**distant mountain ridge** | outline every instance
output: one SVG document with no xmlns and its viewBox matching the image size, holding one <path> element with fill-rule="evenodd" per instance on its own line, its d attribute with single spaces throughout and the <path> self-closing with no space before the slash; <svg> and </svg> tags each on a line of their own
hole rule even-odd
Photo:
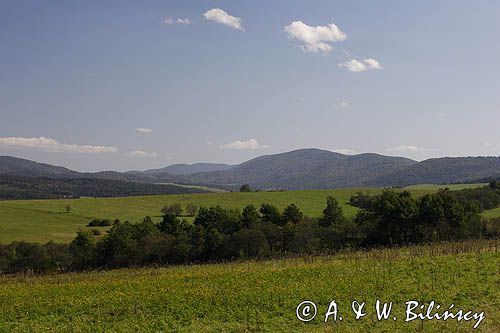
<svg viewBox="0 0 500 333">
<path fill-rule="evenodd" d="M 0 174 L 14 175 L 27 177 L 80 178 L 106 179 L 142 183 L 175 183 L 204 185 L 233 190 L 237 190 L 241 184 L 248 183 L 254 189 L 320 189 L 350 187 L 374 187 L 403 186 L 426 183 L 442 184 L 466 182 L 471 182 L 479 179 L 500 178 L 500 157 L 478 157 L 434 158 L 419 162 L 406 158 L 367 153 L 356 155 L 347 155 L 319 149 L 309 148 L 276 154 L 260 156 L 237 165 L 218 164 L 214 163 L 176 164 L 164 168 L 142 171 L 124 172 L 106 171 L 94 173 L 81 173 L 65 168 L 7 156 L 0 156 Z"/>
<path fill-rule="evenodd" d="M 392 157 L 375 154 L 346 155 L 329 151 L 310 148 L 312 149 L 302 149 L 284 153 L 261 156 L 238 165 L 227 171 L 221 171 L 195 174 L 177 177 L 177 181 L 188 183 L 202 183 L 206 185 L 231 187 L 231 185 L 249 183 L 253 188 L 268 189 L 319 189 L 349 187 L 362 187 L 365 180 L 391 173 L 403 167 L 418 163 L 410 159 L 398 157 Z"/>
<path fill-rule="evenodd" d="M 166 173 L 173 175 L 186 175 L 203 172 L 221 171 L 225 171 L 230 169 L 234 167 L 233 165 L 214 163 L 197 163 L 193 164 L 176 164 L 168 166 L 164 168 L 158 169 L 152 169 L 144 171 L 143 173 L 148 175 L 152 175 Z"/>
</svg>

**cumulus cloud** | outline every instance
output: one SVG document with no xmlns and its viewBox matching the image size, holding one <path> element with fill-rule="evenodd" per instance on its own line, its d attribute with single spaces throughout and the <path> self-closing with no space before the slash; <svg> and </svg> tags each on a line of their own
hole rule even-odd
<svg viewBox="0 0 500 333">
<path fill-rule="evenodd" d="M 306 24 L 301 21 L 295 21 L 284 27 L 284 32 L 287 33 L 289 39 L 297 40 L 301 43 L 299 46 L 304 52 L 330 52 L 332 48 L 331 44 L 337 42 L 343 41 L 347 38 L 347 34 L 340 30 L 337 25 L 333 23 L 323 26 L 318 26 L 314 27 Z"/>
<path fill-rule="evenodd" d="M 170 25 L 175 24 L 187 25 L 191 24 L 191 21 L 187 18 L 178 18 L 174 20 L 174 19 L 169 17 L 165 17 L 163 23 L 166 24 Z"/>
<path fill-rule="evenodd" d="M 369 70 L 382 70 L 383 68 L 380 63 L 380 62 L 374 59 L 370 58 L 369 59 L 365 59 L 361 61 L 354 59 L 339 64 L 340 67 L 343 67 L 352 72 L 361 72 Z"/>
<path fill-rule="evenodd" d="M 62 143 L 50 138 L 42 137 L 25 138 L 21 137 L 4 137 L 0 139 L 0 146 L 4 146 L 33 149 L 48 152 L 60 152 L 83 153 L 109 153 L 116 152 L 119 150 L 114 147 L 99 146 L 70 144 Z"/>
<path fill-rule="evenodd" d="M 349 107 L 349 103 L 345 101 L 343 101 L 340 103 L 340 107 L 343 108 L 347 108 Z"/>
<path fill-rule="evenodd" d="M 231 28 L 239 30 L 244 31 L 241 18 L 232 16 L 223 10 L 219 8 L 214 8 L 209 10 L 203 14 L 206 19 L 209 20 L 231 27 Z"/>
<path fill-rule="evenodd" d="M 153 152 L 148 152 L 140 150 L 135 150 L 137 151 L 132 151 L 127 153 L 126 155 L 132 157 L 156 157 L 158 156 L 157 153 Z"/>
<path fill-rule="evenodd" d="M 140 133 L 151 133 L 152 131 L 152 129 L 148 128 L 136 128 L 136 131 Z"/>
<path fill-rule="evenodd" d="M 387 148 L 386 151 L 395 152 L 422 152 L 435 151 L 439 151 L 439 149 L 430 148 L 426 148 L 413 145 L 400 145 L 402 146 L 390 147 L 392 148 Z"/>
<path fill-rule="evenodd" d="M 222 149 L 244 150 L 252 150 L 270 148 L 270 146 L 268 145 L 262 145 L 258 143 L 258 141 L 252 138 L 248 140 L 244 141 L 237 140 L 229 143 L 220 145 L 221 150 Z"/>
</svg>

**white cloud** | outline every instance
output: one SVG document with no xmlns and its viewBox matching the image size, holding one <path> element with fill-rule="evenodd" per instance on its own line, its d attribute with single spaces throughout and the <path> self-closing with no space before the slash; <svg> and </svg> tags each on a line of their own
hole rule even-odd
<svg viewBox="0 0 500 333">
<path fill-rule="evenodd" d="M 181 19 L 183 18 L 178 18 L 176 21 L 177 24 L 187 25 L 191 24 L 191 21 L 187 18 Z"/>
<path fill-rule="evenodd" d="M 209 10 L 203 14 L 206 19 L 209 20 L 214 21 L 218 23 L 223 24 L 232 28 L 239 30 L 244 31 L 241 18 L 232 16 L 223 10 L 219 8 L 214 8 Z"/>
<path fill-rule="evenodd" d="M 341 149 L 335 149 L 332 151 L 339 153 L 349 155 L 353 155 L 359 153 L 356 150 L 348 148 L 343 148 Z"/>
<path fill-rule="evenodd" d="M 376 59 L 368 58 L 370 59 L 365 59 L 361 61 L 354 59 L 339 64 L 340 67 L 344 67 L 348 70 L 352 72 L 361 72 L 369 70 L 382 70 L 383 68 L 379 62 L 380 61 L 374 60 Z"/>
<path fill-rule="evenodd" d="M 439 149 L 429 148 L 425 148 L 413 145 L 400 145 L 402 146 L 390 147 L 392 148 L 387 148 L 386 151 L 395 152 L 412 152 L 439 151 Z"/>
<path fill-rule="evenodd" d="M 328 52 L 332 50 L 331 42 L 332 43 L 343 41 L 347 38 L 347 35 L 338 28 L 336 24 L 332 23 L 324 26 L 318 26 L 314 27 L 306 24 L 301 21 L 295 21 L 284 27 L 284 32 L 286 32 L 289 39 L 296 39 L 303 44 L 298 46 L 305 52 L 316 52 L 320 51 L 324 52 Z"/>
<path fill-rule="evenodd" d="M 340 107 L 344 108 L 348 108 L 349 107 L 349 103 L 345 101 L 343 101 L 340 103 Z"/>
<path fill-rule="evenodd" d="M 446 112 L 438 112 L 437 115 L 439 118 L 444 119 L 448 118 L 448 115 L 450 115 Z"/>
<path fill-rule="evenodd" d="M 49 152 L 60 152 L 83 153 L 108 153 L 117 152 L 118 148 L 113 147 L 86 145 L 69 144 L 61 143 L 53 139 L 42 137 L 25 138 L 21 137 L 4 137 L 0 139 L 0 146 L 5 146 L 34 149 Z"/>
<path fill-rule="evenodd" d="M 153 152 L 148 152 L 140 150 L 136 150 L 138 151 L 132 151 L 127 153 L 126 155 L 132 157 L 156 157 L 158 156 L 157 153 Z"/>
<path fill-rule="evenodd" d="M 165 17 L 163 21 L 163 23 L 169 25 L 176 24 L 187 25 L 191 24 L 191 21 L 187 18 L 179 18 L 175 19 L 175 20 L 169 17 Z"/>
<path fill-rule="evenodd" d="M 140 133 L 151 133 L 153 130 L 149 128 L 136 128 L 136 131 Z"/>
<path fill-rule="evenodd" d="M 248 139 L 250 140 L 244 141 L 236 140 L 236 141 L 218 146 L 222 149 L 244 150 L 252 150 L 270 148 L 270 146 L 268 145 L 260 145 L 257 140 L 253 139 Z"/>
</svg>

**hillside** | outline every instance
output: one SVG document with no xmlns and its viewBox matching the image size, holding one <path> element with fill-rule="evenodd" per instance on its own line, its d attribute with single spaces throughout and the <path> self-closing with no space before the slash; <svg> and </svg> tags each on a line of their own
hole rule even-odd
<svg viewBox="0 0 500 333">
<path fill-rule="evenodd" d="M 184 210 L 189 203 L 199 207 L 207 207 L 219 205 L 227 209 L 237 209 L 242 211 L 244 207 L 251 204 L 258 208 L 264 202 L 272 204 L 282 210 L 291 203 L 295 203 L 305 215 L 313 217 L 320 216 L 325 206 L 327 196 L 332 196 L 338 200 L 347 216 L 351 217 L 358 212 L 357 208 L 348 204 L 350 197 L 356 193 L 357 189 L 337 189 L 333 190 L 321 190 L 241 193 L 237 192 L 147 196 L 108 198 L 94 198 L 84 197 L 79 199 L 43 200 L 18 200 L 0 201 L 0 243 L 8 243 L 15 240 L 20 240 L 44 242 L 51 240 L 62 242 L 67 242 L 72 240 L 79 228 L 83 228 L 93 218 L 119 219 L 123 221 L 139 222 L 146 216 L 151 216 L 155 222 L 161 222 L 161 210 L 165 205 L 180 204 Z M 435 189 L 410 190 L 416 196 L 435 192 Z M 383 189 L 370 189 L 363 192 L 373 195 L 380 194 Z M 64 209 L 69 204 L 72 210 L 67 214 Z M 181 217 L 188 220 L 192 222 L 192 217 Z"/>
<path fill-rule="evenodd" d="M 232 165 L 215 163 L 196 163 L 194 164 L 176 164 L 168 166 L 164 168 L 147 170 L 141 173 L 148 175 L 153 175 L 162 174 L 166 173 L 172 175 L 187 175 L 202 172 L 225 171 L 234 167 Z M 140 173 L 142 172 L 134 172 L 134 174 Z"/>
<path fill-rule="evenodd" d="M 92 178 L 73 178 L 67 179 L 38 177 L 38 178 L 4 175 L 0 175 L 0 200 L 29 199 L 45 199 L 68 198 L 91 197 L 121 197 L 147 195 L 203 193 L 207 191 L 199 189 L 172 185 L 161 185 L 142 183 L 137 183 L 115 180 Z"/>
<path fill-rule="evenodd" d="M 32 161 L 25 159 L 8 156 L 0 156 L 0 174 L 16 175 L 20 176 L 39 177 L 67 178 L 74 177 L 78 177 L 80 173 L 66 168 Z"/>
<path fill-rule="evenodd" d="M 365 185 L 372 186 L 406 186 L 416 184 L 441 184 L 474 182 L 474 181 L 500 177 L 500 157 L 463 157 L 451 158 L 445 157 L 443 158 L 435 158 L 426 160 L 385 175 L 373 178 L 365 183 Z"/>
<path fill-rule="evenodd" d="M 500 330 L 498 301 L 500 297 L 498 285 L 498 265 L 500 254 L 494 252 L 495 243 L 484 241 L 440 244 L 398 249 L 375 250 L 328 256 L 261 261 L 250 261 L 222 264 L 126 269 L 42 276 L 0 277 L 0 299 L 9 300 L 0 304 L 0 332 L 86 331 L 113 332 L 327 332 L 471 332 L 476 321 L 438 320 L 405 322 L 405 301 L 420 300 L 427 305 L 432 299 L 446 309 L 453 303 L 457 309 L 484 311 L 486 315 L 477 331 L 496 332 Z M 319 314 L 312 322 L 302 323 L 296 317 L 296 307 L 302 300 L 311 300 L 317 304 Z M 394 303 L 393 310 L 397 320 L 375 320 L 374 308 L 376 299 Z M 332 299 L 336 300 L 344 320 L 325 324 L 323 314 Z M 350 307 L 353 300 L 366 303 L 367 317 L 355 320 Z"/>
<path fill-rule="evenodd" d="M 253 188 L 262 190 L 275 189 L 291 190 L 366 187 L 383 187 L 394 186 L 401 187 L 418 184 L 442 184 L 485 181 L 494 178 L 500 178 L 500 157 L 478 157 L 434 158 L 419 162 L 404 157 L 393 157 L 370 153 L 355 155 L 347 155 L 319 149 L 302 149 L 283 153 L 260 156 L 237 165 L 205 163 L 187 164 L 176 164 L 159 169 L 126 172 L 104 171 L 93 173 L 81 173 L 64 168 L 12 157 L 0 157 L 0 174 L 29 177 L 100 179 L 141 183 L 175 183 L 191 185 L 202 185 L 230 190 L 238 190 L 240 185 L 247 183 Z"/>
<path fill-rule="evenodd" d="M 185 176 L 177 177 L 178 181 L 189 183 L 201 183 L 213 186 L 230 186 L 234 184 L 249 183 L 253 188 L 268 189 L 276 188 L 283 189 L 319 189 L 363 186 L 364 182 L 372 178 L 388 174 L 403 167 L 412 165 L 417 162 L 406 158 L 391 157 L 375 154 L 363 154 L 351 156 L 318 149 L 302 149 L 285 153 L 261 156 L 236 166 L 230 170 L 196 174 Z"/>
</svg>

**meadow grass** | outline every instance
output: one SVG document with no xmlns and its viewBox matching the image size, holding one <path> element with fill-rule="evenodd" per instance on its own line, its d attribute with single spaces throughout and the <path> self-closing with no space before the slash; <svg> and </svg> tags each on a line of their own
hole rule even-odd
<svg viewBox="0 0 500 333">
<path fill-rule="evenodd" d="M 26 331 L 41 332 L 56 331 L 88 332 L 92 331 L 133 332 L 137 331 L 202 332 L 472 332 L 473 322 L 441 321 L 422 321 L 404 322 L 405 301 L 416 300 L 428 304 L 432 299 L 446 308 L 453 303 L 456 308 L 485 312 L 486 318 L 479 326 L 479 332 L 500 332 L 500 255 L 497 241 L 471 241 L 465 242 L 340 254 L 332 256 L 303 257 L 271 260 L 158 268 L 130 269 L 35 277 L 0 277 L 0 332 Z M 301 323 L 296 319 L 295 308 L 303 300 L 313 300 L 318 306 L 318 317 L 309 323 Z M 375 299 L 394 302 L 391 320 L 376 321 L 374 310 Z M 337 302 L 343 321 L 323 323 L 324 313 L 329 303 L 333 298 Z M 353 300 L 366 301 L 367 316 L 357 321 L 349 307 Z M 392 320 L 392 315 L 398 317 L 397 321 Z"/>
<path fill-rule="evenodd" d="M 265 202 L 275 205 L 280 209 L 284 209 L 288 204 L 295 203 L 306 215 L 314 217 L 320 216 L 326 204 L 326 197 L 330 195 L 334 197 L 341 203 L 346 215 L 352 216 L 357 212 L 356 208 L 348 204 L 350 197 L 359 189 L 337 189 L 333 190 L 317 190 L 274 192 L 226 193 L 212 193 L 180 195 L 141 196 L 135 197 L 113 198 L 89 198 L 58 200 L 34 200 L 0 201 L 0 243 L 6 243 L 16 240 L 44 242 L 51 240 L 62 242 L 67 242 L 72 240 L 79 229 L 84 228 L 89 221 L 94 218 L 101 218 L 127 220 L 134 222 L 140 221 L 146 216 L 151 216 L 157 223 L 161 218 L 161 210 L 163 206 L 178 203 L 185 207 L 188 203 L 206 207 L 220 205 L 226 208 L 243 209 L 247 204 L 252 204 L 258 207 Z M 364 193 L 375 194 L 381 193 L 382 189 L 362 189 Z M 416 196 L 438 190 L 411 190 Z M 65 210 L 66 205 L 71 205 L 71 211 L 67 214 Z"/>
</svg>

